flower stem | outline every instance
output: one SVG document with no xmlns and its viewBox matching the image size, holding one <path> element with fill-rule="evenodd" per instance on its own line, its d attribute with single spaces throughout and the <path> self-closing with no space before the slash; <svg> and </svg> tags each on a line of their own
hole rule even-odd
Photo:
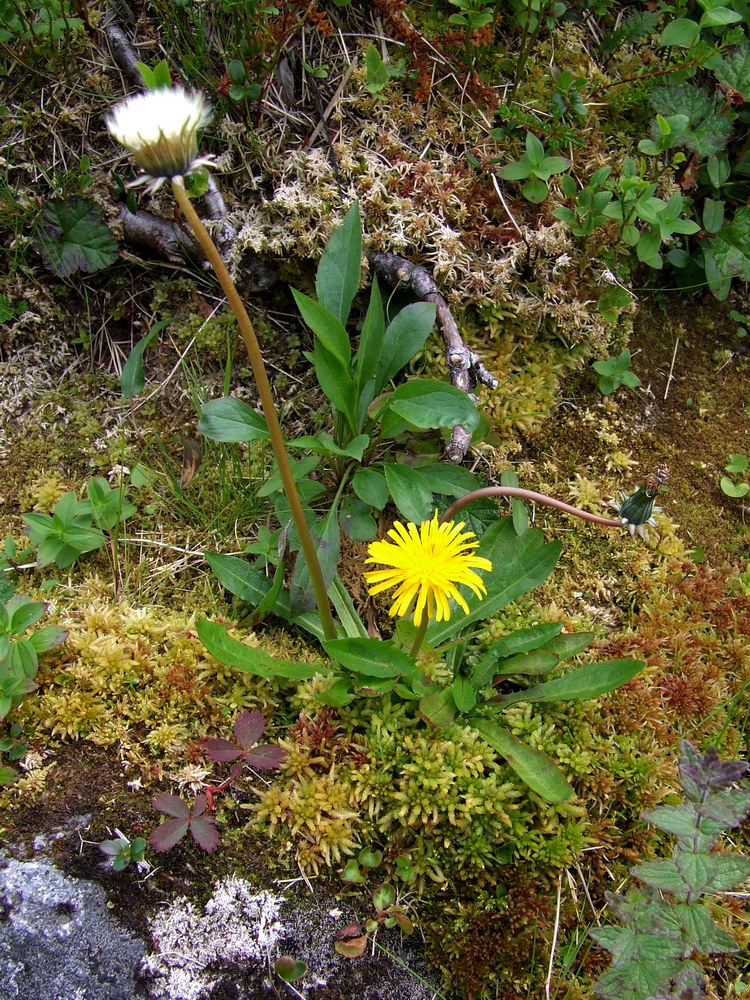
<svg viewBox="0 0 750 1000">
<path fill-rule="evenodd" d="M 283 487 L 300 541 L 302 553 L 308 568 L 322 626 L 326 639 L 335 639 L 337 634 L 322 572 L 310 530 L 305 520 L 301 503 L 293 476 L 261 350 L 252 323 L 221 256 L 187 196 L 182 179 L 176 176 L 172 181 L 172 189 L 177 202 L 212 266 L 236 319 L 249 356 Z"/>
<path fill-rule="evenodd" d="M 457 499 L 445 512 L 440 519 L 441 523 L 451 520 L 456 513 L 469 503 L 482 498 L 504 496 L 519 498 L 547 505 L 583 519 L 603 526 L 623 528 L 621 520 L 606 518 L 589 513 L 557 499 L 532 491 L 517 487 L 488 487 L 475 490 Z"/>
<path fill-rule="evenodd" d="M 423 641 L 425 637 L 429 619 L 426 609 L 422 611 L 422 616 L 410 654 L 413 659 L 417 658 Z"/>
</svg>

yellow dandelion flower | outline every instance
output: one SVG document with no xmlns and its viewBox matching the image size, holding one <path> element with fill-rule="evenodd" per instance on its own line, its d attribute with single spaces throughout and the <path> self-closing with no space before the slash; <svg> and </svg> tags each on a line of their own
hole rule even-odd
<svg viewBox="0 0 750 1000">
<path fill-rule="evenodd" d="M 453 599 L 468 613 L 468 605 L 458 589 L 459 584 L 467 586 L 479 597 L 486 594 L 486 587 L 474 569 L 492 570 L 491 561 L 473 554 L 479 543 L 473 532 L 463 532 L 464 522 L 439 524 L 437 511 L 432 519 L 419 525 L 396 522 L 388 534 L 393 541 L 380 540 L 369 543 L 367 563 L 380 563 L 390 568 L 366 571 L 364 575 L 372 596 L 396 586 L 390 616 L 407 615 L 415 597 L 414 624 L 421 625 L 426 610 L 427 619 L 446 620 L 450 618 L 449 599 Z"/>
</svg>

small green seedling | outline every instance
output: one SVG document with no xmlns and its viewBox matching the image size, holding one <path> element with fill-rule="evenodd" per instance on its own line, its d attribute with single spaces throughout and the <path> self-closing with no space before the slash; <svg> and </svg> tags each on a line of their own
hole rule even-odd
<svg viewBox="0 0 750 1000">
<path fill-rule="evenodd" d="M 506 180 L 526 180 L 521 189 L 523 196 L 532 203 L 539 204 L 547 198 L 549 193 L 547 182 L 551 176 L 566 171 L 571 165 L 571 161 L 563 157 L 546 155 L 543 144 L 534 134 L 527 132 L 525 145 L 527 150 L 520 160 L 508 164 L 499 171 L 500 177 Z"/>
<path fill-rule="evenodd" d="M 10 728 L 8 737 L 0 739 L 0 753 L 7 753 L 9 760 L 15 761 L 22 757 L 29 748 L 22 736 L 22 727 L 20 723 L 14 723 Z M 4 765 L 0 765 L 0 786 L 13 784 L 20 777 L 19 772 L 14 768 Z"/>
<path fill-rule="evenodd" d="M 599 376 L 598 383 L 599 391 L 604 395 L 608 395 L 624 385 L 630 388 L 634 388 L 640 385 L 640 380 L 634 373 L 629 370 L 631 361 L 631 351 L 626 347 L 617 357 L 601 361 L 594 362 L 592 366 Z"/>
<path fill-rule="evenodd" d="M 739 340 L 747 337 L 750 326 L 750 318 L 732 309 L 728 314 L 730 319 L 734 321 L 737 325 L 735 331 L 735 335 Z"/>
<path fill-rule="evenodd" d="M 116 829 L 117 839 L 106 841 L 99 844 L 100 850 L 111 858 L 111 866 L 113 870 L 118 872 L 123 870 L 134 862 L 138 868 L 151 867 L 144 859 L 147 844 L 144 837 L 135 837 L 131 842 L 121 831 Z"/>
<path fill-rule="evenodd" d="M 747 482 L 735 482 L 727 476 L 722 476 L 720 482 L 720 486 L 723 493 L 728 496 L 734 498 L 740 498 L 745 496 L 750 490 L 750 484 Z M 724 467 L 726 472 L 731 474 L 735 477 L 746 474 L 748 467 L 748 458 L 742 454 L 731 454 L 729 463 Z"/>
<path fill-rule="evenodd" d="M 274 971 L 284 982 L 291 983 L 300 980 L 305 974 L 307 970 L 307 964 L 303 961 L 296 959 L 292 956 L 287 955 L 283 955 L 278 958 L 274 964 Z"/>
</svg>

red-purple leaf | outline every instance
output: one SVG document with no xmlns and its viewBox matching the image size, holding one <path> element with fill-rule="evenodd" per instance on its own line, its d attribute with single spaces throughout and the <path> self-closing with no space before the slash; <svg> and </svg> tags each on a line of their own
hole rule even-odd
<svg viewBox="0 0 750 1000">
<path fill-rule="evenodd" d="M 259 710 L 253 711 L 245 711 L 240 714 L 235 721 L 234 726 L 234 733 L 241 747 L 246 750 L 258 741 L 265 729 L 265 720 L 263 715 Z"/>
<path fill-rule="evenodd" d="M 154 808 L 163 813 L 186 820 L 190 817 L 191 813 L 190 808 L 186 802 L 178 797 L 167 793 L 163 793 L 156 797 L 153 801 Z"/>
<path fill-rule="evenodd" d="M 245 754 L 245 759 L 249 766 L 264 769 L 273 769 L 278 768 L 286 755 L 286 753 L 281 747 L 274 745 L 261 745 L 255 747 Z"/>
<path fill-rule="evenodd" d="M 229 773 L 232 780 L 235 780 L 241 776 L 244 766 L 244 757 L 243 760 L 235 763 L 232 766 Z"/>
<path fill-rule="evenodd" d="M 241 748 L 234 743 L 221 738 L 214 738 L 206 741 L 204 745 L 206 753 L 210 759 L 216 762 L 226 762 L 234 760 L 238 758 L 242 752 Z"/>
<path fill-rule="evenodd" d="M 220 833 L 216 827 L 214 818 L 210 816 L 202 816 L 193 820 L 190 824 L 190 831 L 193 838 L 202 849 L 208 852 L 212 852 L 218 847 L 220 840 Z"/>
<path fill-rule="evenodd" d="M 178 819 L 173 819 L 160 824 L 152 833 L 148 839 L 149 845 L 158 853 L 166 851 L 170 849 L 182 839 L 187 831 L 190 824 L 188 820 Z"/>
<path fill-rule="evenodd" d="M 208 800 L 206 796 L 202 794 L 196 796 L 191 812 L 191 820 L 203 815 L 208 807 Z"/>
</svg>

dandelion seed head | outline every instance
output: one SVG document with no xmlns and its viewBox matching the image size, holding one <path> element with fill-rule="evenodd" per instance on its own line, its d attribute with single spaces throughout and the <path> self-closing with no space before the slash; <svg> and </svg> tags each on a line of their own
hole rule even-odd
<svg viewBox="0 0 750 1000">
<path fill-rule="evenodd" d="M 112 136 L 129 150 L 145 174 L 133 184 L 146 184 L 149 190 L 155 190 L 168 178 L 188 175 L 213 164 L 213 157 L 198 157 L 198 132 L 210 120 L 211 110 L 200 93 L 190 93 L 180 88 L 161 88 L 132 96 L 116 106 L 105 122 Z"/>
</svg>

